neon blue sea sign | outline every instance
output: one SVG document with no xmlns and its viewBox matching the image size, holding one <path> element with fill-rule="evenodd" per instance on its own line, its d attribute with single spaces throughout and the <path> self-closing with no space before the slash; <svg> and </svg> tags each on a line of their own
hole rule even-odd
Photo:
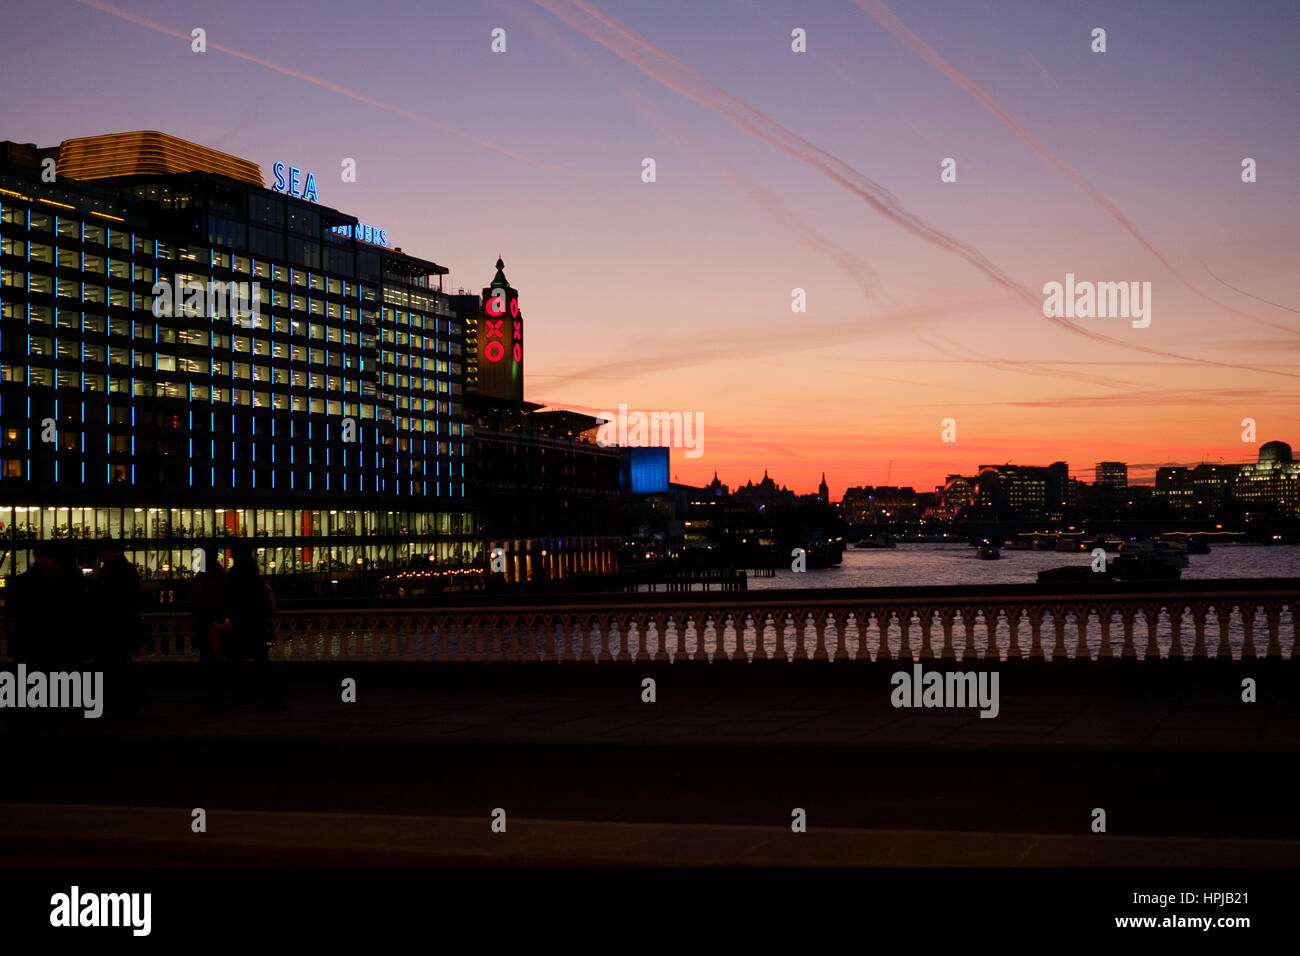
<svg viewBox="0 0 1300 956">
<path fill-rule="evenodd" d="M 305 181 L 302 179 L 303 171 L 295 167 L 289 167 L 287 182 L 285 176 L 286 167 L 284 163 L 276 162 L 273 168 L 276 181 L 272 187 L 273 191 L 286 192 L 292 196 L 316 202 L 318 198 L 315 174 L 307 171 Z"/>
</svg>

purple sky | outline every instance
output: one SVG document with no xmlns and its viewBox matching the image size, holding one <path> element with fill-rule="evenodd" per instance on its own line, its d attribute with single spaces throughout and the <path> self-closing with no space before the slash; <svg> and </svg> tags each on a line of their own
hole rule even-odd
<svg viewBox="0 0 1300 956">
<path fill-rule="evenodd" d="M 1101 458 L 1139 463 L 1254 458 L 1256 446 L 1241 442 L 1241 419 L 1256 418 L 1260 438 L 1300 442 L 1300 110 L 1300 6 L 1292 2 L 1143 3 L 921 2 L 730 0 L 679 2 L 342 3 L 51 1 L 10 9 L 0 44 L 0 137 L 47 146 L 75 136 L 154 128 L 259 162 L 266 178 L 277 159 L 317 173 L 321 201 L 388 230 L 394 244 L 450 267 L 454 284 L 483 287 L 500 252 L 528 319 L 527 397 L 577 408 L 703 411 L 704 456 L 672 460 L 680 480 L 741 482 L 768 467 L 776 479 L 810 491 L 825 469 L 836 497 L 846 485 L 891 481 L 925 488 L 984 462 L 1066 460 L 1083 475 Z M 1083 280 L 1152 282 L 1152 325 L 1138 330 L 1125 318 L 1077 319 L 1071 331 L 1041 315 L 1042 286 L 1069 273 Z M 1240 182 L 1242 157 L 1258 160 L 1258 183 Z M 207 30 L 208 53 L 190 52 L 191 28 Z M 957 183 L 939 182 L 942 158 L 957 159 Z M 790 51 L 792 28 L 807 29 L 808 54 Z M 957 443 L 940 442 L 940 419 L 956 419 Z M 507 29 L 507 53 L 490 52 L 492 28 Z M 1107 29 L 1107 53 L 1090 52 L 1092 28 Z M 358 182 L 340 182 L 342 158 L 357 160 Z M 641 182 L 642 158 L 656 159 L 657 182 Z M 793 288 L 806 289 L 808 312 L 791 312 Z M 890 11 L 917 40 L 887 29 Z"/>
</svg>

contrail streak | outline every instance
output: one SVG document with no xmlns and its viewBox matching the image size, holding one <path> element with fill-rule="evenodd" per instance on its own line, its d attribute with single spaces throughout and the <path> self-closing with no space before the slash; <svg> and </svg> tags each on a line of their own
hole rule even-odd
<svg viewBox="0 0 1300 956">
<path fill-rule="evenodd" d="M 1233 308 L 1213 298 L 1196 287 L 1145 238 L 1135 224 L 1088 180 L 1029 130 L 987 90 L 961 71 L 905 25 L 881 0 L 853 0 L 858 6 L 872 17 L 902 44 L 962 89 L 1004 123 L 1033 151 L 1081 188 L 1113 218 L 1172 275 L 1196 295 L 1230 312 L 1274 328 L 1297 335 L 1300 331 Z"/>
<path fill-rule="evenodd" d="M 1202 264 L 1209 275 L 1221 284 L 1237 293 L 1277 308 L 1294 313 L 1300 314 L 1300 309 L 1293 308 L 1258 296 L 1237 287 L 1224 280 L 1213 271 L 1203 262 Z"/>
<path fill-rule="evenodd" d="M 576 30 L 599 42 L 669 88 L 709 109 L 772 146 L 809 165 L 863 199 L 882 216 L 932 244 L 961 256 L 989 277 L 1036 308 L 1041 308 L 1041 298 L 1000 270 L 980 252 L 932 226 L 905 209 L 889 190 L 829 153 L 817 147 L 707 79 L 679 59 L 643 39 L 584 0 L 535 0 L 539 5 Z M 575 7 L 587 15 L 581 16 Z"/>
<path fill-rule="evenodd" d="M 702 331 L 693 336 L 691 349 L 671 348 L 656 352 L 651 348 L 632 347 L 628 350 L 635 357 L 619 360 L 603 361 L 597 365 L 549 375 L 548 388 L 556 388 L 592 377 L 614 375 L 629 379 L 655 372 L 708 365 L 715 362 L 772 355 L 788 356 L 795 353 L 825 349 L 828 343 L 841 344 L 889 335 L 926 321 L 950 316 L 955 309 L 981 310 L 996 303 L 986 300 L 970 303 L 909 310 L 879 316 L 879 321 L 868 325 L 857 319 L 801 322 L 798 326 L 799 336 L 791 341 L 789 324 L 783 319 L 771 329 L 756 325 L 742 333 L 735 330 Z"/>
<path fill-rule="evenodd" d="M 512 5 L 507 9 L 503 0 L 494 0 L 497 7 L 524 22 L 527 27 L 571 61 L 598 77 L 602 83 L 615 85 L 637 107 L 648 122 L 663 134 L 674 138 L 701 161 L 710 165 L 805 246 L 830 257 L 855 284 L 866 299 L 874 297 L 878 290 L 879 276 L 866 262 L 833 240 L 820 234 L 797 217 L 778 196 L 726 161 L 713 150 L 690 135 L 652 100 L 612 75 L 610 71 L 579 51 L 555 30 L 526 9 Z"/>
<path fill-rule="evenodd" d="M 342 95 L 359 102 L 447 132 L 486 148 L 525 163 L 554 171 L 569 172 L 565 168 L 550 164 L 481 138 L 472 133 L 372 97 L 317 76 L 282 66 L 270 60 L 208 40 L 206 47 L 256 64 L 277 72 L 312 84 Z M 191 33 L 175 29 L 114 6 L 101 0 L 77 0 L 77 2 L 154 31 L 189 41 L 193 39 Z"/>
<path fill-rule="evenodd" d="M 579 32 L 602 45 L 675 92 L 707 108 L 752 135 L 808 165 L 862 199 L 882 216 L 939 248 L 957 254 L 1042 314 L 1042 298 L 1007 275 L 977 250 L 935 228 L 905 209 L 886 188 L 718 86 L 682 61 L 644 39 L 584 0 L 534 0 L 537 4 Z M 1205 365 L 1300 378 L 1300 374 L 1194 357 L 1138 345 L 1081 327 L 1062 317 L 1044 316 L 1055 324 L 1092 340 L 1166 358 L 1177 358 Z"/>
</svg>

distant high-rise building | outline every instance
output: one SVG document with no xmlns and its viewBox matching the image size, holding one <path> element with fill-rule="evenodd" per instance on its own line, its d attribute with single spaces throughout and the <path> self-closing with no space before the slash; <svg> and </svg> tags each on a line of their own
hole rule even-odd
<svg viewBox="0 0 1300 956">
<path fill-rule="evenodd" d="M 1184 467 L 1170 466 L 1157 468 L 1154 494 L 1155 500 L 1166 504 L 1176 510 L 1190 509 L 1193 504 L 1193 493 L 1190 470 Z"/>
<path fill-rule="evenodd" d="M 917 516 L 917 494 L 912 486 L 865 486 L 847 489 L 841 503 L 841 512 L 845 521 L 858 524 L 914 520 Z"/>
<path fill-rule="evenodd" d="M 975 503 L 975 479 L 956 474 L 946 476 L 944 485 L 935 490 L 939 502 L 936 511 L 936 517 L 955 518 L 959 513 Z"/>
<path fill-rule="evenodd" d="M 1281 517 L 1300 517 L 1300 463 L 1294 461 L 1291 446 L 1279 440 L 1261 445 L 1257 462 L 1240 466 L 1235 477 L 1232 496 L 1243 506 L 1247 517 L 1272 514 Z"/>
<path fill-rule="evenodd" d="M 1095 484 L 1108 486 L 1117 490 L 1122 491 L 1128 487 L 1128 475 L 1127 464 L 1123 462 L 1105 461 L 1096 464 L 1095 473 Z"/>
<path fill-rule="evenodd" d="M 1192 507 L 1199 515 L 1216 515 L 1222 513 L 1232 494 L 1240 466 L 1236 465 L 1203 463 L 1190 470 L 1190 479 L 1192 490 Z"/>
<path fill-rule="evenodd" d="M 1020 465 L 1007 463 L 999 465 L 980 465 L 976 488 L 976 502 L 978 506 L 1000 517 L 1037 517 L 1049 514 L 1049 486 L 1059 482 L 1059 469 L 1037 466 Z"/>
</svg>

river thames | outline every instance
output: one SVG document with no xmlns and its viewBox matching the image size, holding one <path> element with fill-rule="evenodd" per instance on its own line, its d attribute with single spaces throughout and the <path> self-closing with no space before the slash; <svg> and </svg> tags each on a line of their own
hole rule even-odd
<svg viewBox="0 0 1300 956">
<path fill-rule="evenodd" d="M 1002 550 L 1000 560 L 982 560 L 976 557 L 976 549 L 966 544 L 902 544 L 892 549 L 846 549 L 842 565 L 796 573 L 784 567 L 771 578 L 749 577 L 748 589 L 891 587 L 1035 583 L 1038 571 L 1077 563 L 1086 567 L 1092 560 L 1089 552 L 1063 552 L 1028 550 Z M 1181 579 L 1300 578 L 1300 546 L 1273 546 L 1222 544 L 1213 546 L 1209 555 L 1191 555 Z"/>
</svg>

